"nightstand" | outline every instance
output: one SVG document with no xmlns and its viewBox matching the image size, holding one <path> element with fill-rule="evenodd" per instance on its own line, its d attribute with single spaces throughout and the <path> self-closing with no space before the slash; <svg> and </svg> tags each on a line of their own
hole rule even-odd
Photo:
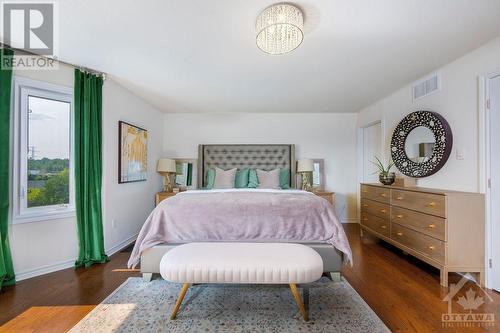
<svg viewBox="0 0 500 333">
<path fill-rule="evenodd" d="M 334 207 L 335 204 L 335 194 L 334 192 L 324 191 L 313 191 L 314 194 L 320 197 L 325 199 L 330 202 Z"/>
<path fill-rule="evenodd" d="M 156 202 L 156 206 L 163 200 L 176 195 L 178 193 L 172 192 L 159 192 L 156 195 L 156 197 L 155 202 Z"/>
</svg>

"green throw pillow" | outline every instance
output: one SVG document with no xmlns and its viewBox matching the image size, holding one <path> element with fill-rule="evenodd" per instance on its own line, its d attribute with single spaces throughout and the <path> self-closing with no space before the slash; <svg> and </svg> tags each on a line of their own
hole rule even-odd
<svg viewBox="0 0 500 333">
<path fill-rule="evenodd" d="M 249 174 L 250 170 L 248 169 L 238 169 L 236 173 L 235 180 L 235 188 L 247 188 L 249 183 Z"/>
<path fill-rule="evenodd" d="M 248 188 L 257 188 L 259 184 L 257 174 L 255 169 L 250 169 L 249 171 L 249 175 Z"/>
<path fill-rule="evenodd" d="M 205 181 L 206 179 L 206 184 L 205 188 L 208 189 L 212 189 L 214 185 L 215 177 L 215 169 L 213 168 L 209 168 L 206 172 L 206 176 Z"/>
<path fill-rule="evenodd" d="M 279 179 L 281 189 L 290 189 L 290 184 L 289 186 L 290 180 L 290 171 L 288 168 L 284 168 L 280 170 Z"/>
</svg>

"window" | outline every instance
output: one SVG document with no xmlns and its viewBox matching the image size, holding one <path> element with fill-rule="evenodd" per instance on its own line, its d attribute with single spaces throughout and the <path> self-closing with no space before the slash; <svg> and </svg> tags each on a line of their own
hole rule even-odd
<svg viewBox="0 0 500 333">
<path fill-rule="evenodd" d="M 73 97 L 71 88 L 15 77 L 14 82 L 14 145 L 13 178 L 13 223 L 20 223 L 66 217 L 75 215 L 74 204 L 72 142 L 72 109 Z"/>
</svg>

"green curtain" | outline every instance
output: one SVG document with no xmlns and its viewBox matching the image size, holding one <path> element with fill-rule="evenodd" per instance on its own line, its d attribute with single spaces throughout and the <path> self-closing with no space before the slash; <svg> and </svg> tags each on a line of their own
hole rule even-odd
<svg viewBox="0 0 500 333">
<path fill-rule="evenodd" d="M 8 68 L 4 65 L 4 59 L 12 58 L 13 54 L 13 50 L 1 48 L 0 51 L 0 141 L 0 288 L 3 286 L 13 285 L 15 281 L 14 271 L 13 267 L 8 235 L 9 217 L 9 178 L 10 131 L 10 105 L 12 78 L 12 68 Z"/>
<path fill-rule="evenodd" d="M 75 200 L 77 215 L 77 220 L 79 244 L 79 256 L 74 266 L 78 267 L 83 266 L 87 267 L 95 263 L 103 263 L 109 260 L 104 249 L 101 201 L 102 165 L 102 91 L 103 81 L 101 77 L 75 69 L 74 95 L 75 115 Z"/>
</svg>

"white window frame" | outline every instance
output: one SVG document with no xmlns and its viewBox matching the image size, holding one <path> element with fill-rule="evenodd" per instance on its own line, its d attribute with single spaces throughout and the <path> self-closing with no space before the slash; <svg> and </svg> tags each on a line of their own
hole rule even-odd
<svg viewBox="0 0 500 333">
<path fill-rule="evenodd" d="M 14 76 L 13 85 L 13 109 L 14 113 L 13 118 L 13 161 L 12 165 L 13 169 L 12 194 L 12 223 L 16 224 L 76 217 L 74 187 L 74 124 L 73 91 L 72 87 L 61 86 L 17 76 Z M 28 97 L 30 96 L 66 102 L 70 104 L 70 127 L 69 186 L 69 204 L 27 208 L 27 159 L 28 153 L 27 149 L 28 139 L 27 125 L 28 119 Z"/>
</svg>

